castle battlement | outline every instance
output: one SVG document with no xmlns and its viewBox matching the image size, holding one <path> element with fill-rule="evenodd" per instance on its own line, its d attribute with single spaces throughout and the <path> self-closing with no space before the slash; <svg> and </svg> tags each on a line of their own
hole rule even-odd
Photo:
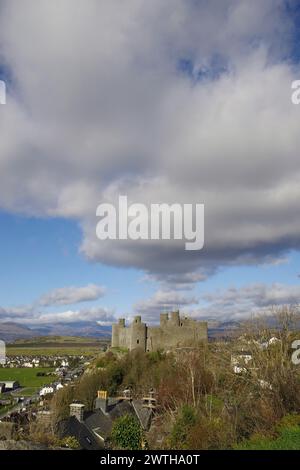
<svg viewBox="0 0 300 470">
<path fill-rule="evenodd" d="M 174 311 L 169 313 L 160 313 L 160 326 L 149 326 L 141 320 L 141 316 L 135 316 L 131 324 L 127 327 L 124 319 L 119 319 L 117 323 L 112 325 L 112 347 L 119 347 L 131 350 L 138 349 L 145 351 L 155 351 L 159 349 L 169 349 L 186 345 L 192 343 L 197 343 L 200 341 L 207 341 L 207 322 L 199 321 L 186 317 L 181 317 L 179 311 Z"/>
</svg>

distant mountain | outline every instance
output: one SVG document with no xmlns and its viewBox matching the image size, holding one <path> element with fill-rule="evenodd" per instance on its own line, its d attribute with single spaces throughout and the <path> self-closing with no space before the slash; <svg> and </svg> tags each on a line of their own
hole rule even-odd
<svg viewBox="0 0 300 470">
<path fill-rule="evenodd" d="M 25 339 L 40 336 L 74 336 L 100 338 L 111 336 L 111 326 L 101 326 L 95 322 L 87 322 L 83 321 L 81 322 L 48 324 L 38 325 L 30 325 L 30 327 L 26 327 L 12 322 L 0 322 L 0 339 L 7 342 L 12 342 L 18 339 Z"/>
<path fill-rule="evenodd" d="M 5 322 L 1 323 L 0 321 L 0 339 L 7 342 L 10 342 L 20 338 L 25 338 L 23 339 L 34 337 L 35 333 L 29 328 L 16 323 L 10 322 Z"/>
<path fill-rule="evenodd" d="M 98 338 L 111 336 L 111 326 L 101 326 L 96 322 L 82 321 L 78 321 L 80 322 L 65 323 L 45 324 L 37 326 L 32 324 L 31 329 L 35 336 L 39 335 L 42 336 L 54 336 L 58 335 L 63 336 L 70 336 L 91 337 Z"/>
<path fill-rule="evenodd" d="M 0 323 L 0 339 L 1 339 L 7 342 L 12 342 L 18 339 L 26 339 L 38 336 L 71 336 L 96 338 L 111 337 L 111 326 L 103 326 L 93 321 L 76 321 L 78 322 L 66 323 L 52 323 L 40 325 L 31 325 L 28 327 L 15 323 L 11 322 Z M 241 323 L 234 321 L 219 321 L 215 319 L 208 319 L 208 334 L 209 338 L 218 338 L 231 336 L 241 325 Z"/>
<path fill-rule="evenodd" d="M 219 321 L 215 319 L 209 319 L 208 322 L 208 337 L 212 339 L 215 338 L 226 338 L 232 336 L 242 325 L 242 323 L 235 321 L 230 320 L 228 321 Z"/>
</svg>

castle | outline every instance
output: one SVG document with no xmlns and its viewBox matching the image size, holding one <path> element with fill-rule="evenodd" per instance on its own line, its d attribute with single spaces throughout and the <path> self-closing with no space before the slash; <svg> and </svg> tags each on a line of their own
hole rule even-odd
<svg viewBox="0 0 300 470">
<path fill-rule="evenodd" d="M 183 318 L 180 317 L 179 311 L 169 313 L 162 313 L 160 316 L 160 326 L 149 326 L 145 323 L 141 321 L 141 316 L 135 316 L 132 324 L 127 328 L 125 324 L 125 319 L 119 319 L 118 323 L 112 325 L 112 347 L 118 347 L 125 348 L 129 350 L 140 349 L 144 351 L 155 351 L 161 349 L 167 349 L 194 344 L 200 341 L 207 341 L 207 322 L 199 321 L 185 317 Z"/>
</svg>

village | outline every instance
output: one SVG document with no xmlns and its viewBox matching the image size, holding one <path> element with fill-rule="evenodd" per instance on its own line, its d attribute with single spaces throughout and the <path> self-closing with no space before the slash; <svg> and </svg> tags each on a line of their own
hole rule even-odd
<svg viewBox="0 0 300 470">
<path fill-rule="evenodd" d="M 292 362 L 290 353 L 292 342 L 297 336 L 297 329 L 280 325 L 275 328 L 248 329 L 243 327 L 233 338 L 208 340 L 204 324 L 190 321 L 176 312 L 161 315 L 161 326 L 154 330 L 143 323 L 140 317 L 134 317 L 132 325 L 127 327 L 123 321 L 114 326 L 110 348 L 96 351 L 93 355 L 44 354 L 40 355 L 20 354 L 8 357 L 5 365 L 0 368 L 0 447 L 16 441 L 19 445 L 92 450 L 111 449 L 121 445 L 125 429 L 131 429 L 129 439 L 134 435 L 139 436 L 131 445 L 133 449 L 178 447 L 182 445 L 177 439 L 177 426 L 185 426 L 188 431 L 184 438 L 188 444 L 193 431 L 189 424 L 183 425 L 185 412 L 193 422 L 205 420 L 207 429 L 212 425 L 212 414 L 215 414 L 224 435 L 212 429 L 212 438 L 216 440 L 215 446 L 223 446 L 223 438 L 229 447 L 237 446 L 240 439 L 236 421 L 241 416 L 256 413 L 252 407 L 252 401 L 254 397 L 258 408 L 267 402 L 274 407 L 285 391 L 281 391 L 283 376 L 291 388 L 298 387 L 298 370 Z M 277 421 L 290 410 L 297 410 L 296 396 L 291 395 L 290 403 L 271 413 L 277 413 Z M 152 338 L 154 334 L 160 334 L 160 343 L 152 341 L 153 350 L 149 351 L 147 337 Z M 262 408 L 262 427 L 268 429 L 270 423 Z M 119 347 L 123 337 L 128 339 L 127 347 Z M 201 446 L 210 446 L 209 442 L 201 438 Z M 178 417 L 173 420 L 170 409 Z M 237 399 L 237 409 L 231 404 Z M 232 430 L 228 435 L 227 426 Z"/>
<path fill-rule="evenodd" d="M 18 420 L 22 421 L 22 417 L 30 415 L 32 417 L 41 412 L 45 412 L 49 400 L 57 391 L 70 384 L 81 376 L 85 367 L 89 365 L 89 362 L 85 356 L 70 356 L 66 355 L 62 356 L 26 356 L 18 355 L 20 356 L 8 357 L 5 364 L 0 367 L 0 420 L 7 422 Z"/>
</svg>

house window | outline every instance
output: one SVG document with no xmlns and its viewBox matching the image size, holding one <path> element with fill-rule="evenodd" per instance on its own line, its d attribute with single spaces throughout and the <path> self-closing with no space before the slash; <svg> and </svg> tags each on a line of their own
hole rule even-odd
<svg viewBox="0 0 300 470">
<path fill-rule="evenodd" d="M 137 344 L 139 344 L 139 339 L 137 339 Z"/>
</svg>

